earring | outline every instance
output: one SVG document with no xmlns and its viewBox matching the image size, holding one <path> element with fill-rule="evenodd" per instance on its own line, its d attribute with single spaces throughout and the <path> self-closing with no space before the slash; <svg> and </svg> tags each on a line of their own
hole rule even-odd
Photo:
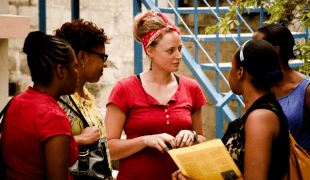
<svg viewBox="0 0 310 180">
<path fill-rule="evenodd" d="M 150 66 L 150 70 L 152 70 L 152 62 L 151 60 Z"/>
<path fill-rule="evenodd" d="M 84 68 L 84 62 L 82 65 L 82 68 Z"/>
</svg>

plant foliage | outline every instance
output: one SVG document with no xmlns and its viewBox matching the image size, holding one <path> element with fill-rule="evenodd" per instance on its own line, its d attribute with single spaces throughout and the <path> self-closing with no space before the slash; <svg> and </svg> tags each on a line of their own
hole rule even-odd
<svg viewBox="0 0 310 180">
<path fill-rule="evenodd" d="M 263 7 L 267 10 L 269 15 L 269 19 L 263 23 L 267 24 L 271 24 L 278 23 L 288 26 L 287 25 L 291 24 L 294 19 L 301 23 L 303 28 L 309 27 L 310 23 L 310 12 L 307 10 L 310 4 L 310 0 L 256 0 L 238 0 L 232 3 L 232 6 L 230 6 L 230 12 L 225 14 L 225 18 L 220 18 L 220 22 L 210 27 L 205 27 L 205 34 L 213 34 L 217 29 L 220 34 L 224 34 L 227 35 L 234 26 L 239 24 L 238 20 L 232 20 L 237 15 L 238 11 L 240 14 L 245 13 L 250 13 L 250 8 L 258 8 Z M 309 75 L 310 73 L 310 62 L 309 64 L 310 56 L 310 42 L 308 39 L 304 44 L 296 43 L 296 49 L 301 52 L 297 57 L 305 63 L 300 67 L 300 72 Z"/>
</svg>

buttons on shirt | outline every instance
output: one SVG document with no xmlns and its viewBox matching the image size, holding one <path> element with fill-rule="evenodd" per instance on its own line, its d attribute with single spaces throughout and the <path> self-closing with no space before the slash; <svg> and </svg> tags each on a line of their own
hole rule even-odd
<svg viewBox="0 0 310 180">
<path fill-rule="evenodd" d="M 166 112 L 166 114 L 168 111 L 168 107 L 167 109 L 166 107 L 164 111 Z M 171 123 L 167 120 L 167 122 L 166 120 L 167 125 Z M 168 113 L 166 116 L 166 118 L 170 118 L 169 117 Z M 167 107 L 170 105 L 168 104 L 166 104 Z"/>
</svg>

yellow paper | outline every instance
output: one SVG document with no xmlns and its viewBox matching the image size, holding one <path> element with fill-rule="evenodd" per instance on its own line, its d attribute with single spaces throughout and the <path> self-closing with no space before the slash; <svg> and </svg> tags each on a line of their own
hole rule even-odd
<svg viewBox="0 0 310 180">
<path fill-rule="evenodd" d="M 173 149 L 168 152 L 172 158 L 183 174 L 190 178 L 197 180 L 230 180 L 242 175 L 240 171 L 234 162 L 229 153 L 220 139 L 215 139 L 188 147 L 176 149 Z"/>
</svg>

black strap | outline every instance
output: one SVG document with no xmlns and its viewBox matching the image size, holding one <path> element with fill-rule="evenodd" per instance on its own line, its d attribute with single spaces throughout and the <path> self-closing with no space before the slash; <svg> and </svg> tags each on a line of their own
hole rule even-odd
<svg viewBox="0 0 310 180">
<path fill-rule="evenodd" d="M 6 105 L 2 110 L 0 113 L 0 117 L 1 121 L 0 126 L 0 134 L 2 132 L 4 124 L 4 122 L 6 115 L 8 109 L 10 104 L 13 99 L 13 97 Z"/>
<path fill-rule="evenodd" d="M 178 86 L 179 84 L 179 77 L 175 74 L 173 72 L 173 75 L 175 76 Z M 138 74 L 136 75 L 142 85 L 141 77 L 140 79 L 140 74 Z"/>
<path fill-rule="evenodd" d="M 75 106 L 76 110 L 72 108 L 69 104 L 64 101 L 63 99 L 59 98 L 59 101 L 65 105 L 71 110 L 80 118 L 84 125 L 84 128 L 89 127 L 89 126 L 85 118 L 78 107 L 77 106 L 75 102 L 71 96 L 69 95 L 68 94 L 69 98 L 73 104 Z"/>
<path fill-rule="evenodd" d="M 138 74 L 136 75 L 139 80 L 142 86 L 142 80 L 141 82 L 140 74 Z"/>
</svg>

